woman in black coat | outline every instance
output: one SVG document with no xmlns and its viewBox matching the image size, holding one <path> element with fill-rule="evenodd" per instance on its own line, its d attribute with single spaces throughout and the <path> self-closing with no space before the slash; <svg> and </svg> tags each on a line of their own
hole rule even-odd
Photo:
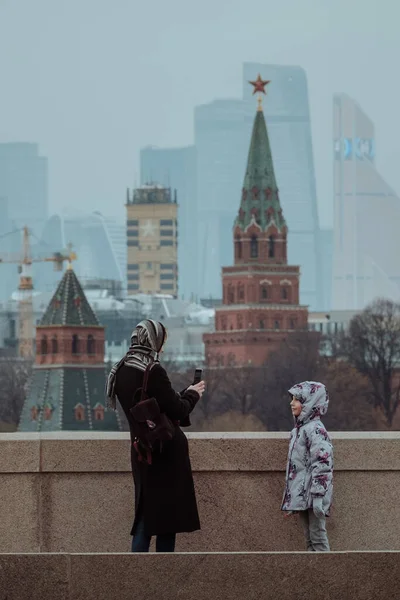
<svg viewBox="0 0 400 600">
<path fill-rule="evenodd" d="M 190 425 L 189 416 L 204 391 L 204 382 L 189 387 L 181 394 L 174 392 L 165 369 L 158 363 L 158 355 L 162 350 L 167 338 L 166 330 L 161 323 L 150 320 L 145 320 L 138 324 L 132 335 L 130 348 L 127 354 L 111 371 L 108 382 L 107 394 L 114 408 L 116 397 L 119 401 L 130 424 L 131 434 L 131 461 L 135 487 L 135 518 L 131 532 L 133 552 L 148 552 L 152 536 L 157 535 L 156 550 L 160 552 L 173 552 L 175 548 L 175 538 L 177 533 L 199 530 L 200 526 L 187 440 L 178 423 L 184 426 Z M 162 452 L 153 451 L 151 464 L 138 460 L 138 455 L 133 446 L 132 416 L 130 410 L 140 398 L 140 394 L 134 394 L 142 386 L 144 372 L 147 366 L 155 361 L 150 373 L 147 388 L 147 396 L 156 398 L 161 410 L 174 422 L 175 432 L 172 440 L 163 444 Z"/>
</svg>

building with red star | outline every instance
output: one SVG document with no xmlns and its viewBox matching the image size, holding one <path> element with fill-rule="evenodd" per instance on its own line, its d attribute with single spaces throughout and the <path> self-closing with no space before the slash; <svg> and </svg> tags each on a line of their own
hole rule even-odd
<svg viewBox="0 0 400 600">
<path fill-rule="evenodd" d="M 269 353 L 292 333 L 307 330 L 308 308 L 299 304 L 299 290 L 300 268 L 287 264 L 287 241 L 288 229 L 281 207 L 265 119 L 259 97 L 259 105 L 254 122 L 239 211 L 233 227 L 234 265 L 222 268 L 223 304 L 215 310 L 215 332 L 204 335 L 206 364 L 211 367 L 234 366 L 249 364 L 256 366 L 264 364 Z M 264 86 L 268 83 L 259 78 L 253 83 L 255 92 L 264 92 Z"/>
<path fill-rule="evenodd" d="M 108 371 L 104 362 L 104 328 L 100 324 L 87 299 L 75 273 L 69 265 L 54 294 L 36 330 L 36 358 L 28 392 L 22 411 L 18 430 L 35 432 L 46 431 L 73 430 L 111 431 L 122 429 L 118 413 L 107 409 L 105 403 L 105 384 Z"/>
</svg>

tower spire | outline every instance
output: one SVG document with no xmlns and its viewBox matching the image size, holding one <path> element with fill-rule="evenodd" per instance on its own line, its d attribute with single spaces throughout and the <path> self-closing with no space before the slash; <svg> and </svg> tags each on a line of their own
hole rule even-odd
<svg viewBox="0 0 400 600">
<path fill-rule="evenodd" d="M 260 73 L 256 80 L 248 82 L 254 87 L 253 94 L 258 94 L 258 105 L 253 127 L 245 176 L 243 185 L 240 209 L 235 225 L 244 231 L 253 221 L 265 232 L 272 223 L 281 232 L 286 226 L 280 203 L 278 189 L 275 176 L 269 139 L 262 106 L 262 94 L 266 95 L 265 86 L 269 84 L 270 80 L 262 80 Z"/>
</svg>

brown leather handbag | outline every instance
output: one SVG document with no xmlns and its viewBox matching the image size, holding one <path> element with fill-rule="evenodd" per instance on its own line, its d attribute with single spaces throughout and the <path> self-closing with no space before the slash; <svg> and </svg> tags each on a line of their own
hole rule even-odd
<svg viewBox="0 0 400 600">
<path fill-rule="evenodd" d="M 134 436 L 133 446 L 138 454 L 138 460 L 141 461 L 145 460 L 148 464 L 152 464 L 152 451 L 157 450 L 162 451 L 163 443 L 172 440 L 175 434 L 175 426 L 165 413 L 161 412 L 156 398 L 147 396 L 147 390 L 149 375 L 151 370 L 155 363 L 150 363 L 146 368 L 144 374 L 142 387 L 137 390 L 135 397 L 140 391 L 141 399 L 130 410 L 132 417 L 132 423 L 131 425 Z"/>
</svg>

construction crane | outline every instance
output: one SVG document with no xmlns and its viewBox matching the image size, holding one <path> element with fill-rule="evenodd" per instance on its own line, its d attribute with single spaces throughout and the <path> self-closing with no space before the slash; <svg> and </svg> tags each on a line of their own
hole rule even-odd
<svg viewBox="0 0 400 600">
<path fill-rule="evenodd" d="M 19 323 L 19 344 L 18 353 L 21 358 L 30 359 L 34 356 L 33 300 L 33 283 L 31 271 L 31 267 L 33 263 L 44 262 L 52 262 L 56 271 L 62 271 L 64 260 L 70 263 L 77 258 L 76 254 L 72 251 L 72 245 L 68 244 L 68 252 L 64 254 L 60 252 L 55 253 L 51 256 L 33 258 L 31 254 L 29 229 L 25 226 L 23 229 L 23 246 L 22 255 L 13 258 L 6 254 L 6 258 L 0 257 L 0 263 L 17 263 L 20 277 L 19 287 L 18 285 L 19 295 L 18 303 Z"/>
</svg>

